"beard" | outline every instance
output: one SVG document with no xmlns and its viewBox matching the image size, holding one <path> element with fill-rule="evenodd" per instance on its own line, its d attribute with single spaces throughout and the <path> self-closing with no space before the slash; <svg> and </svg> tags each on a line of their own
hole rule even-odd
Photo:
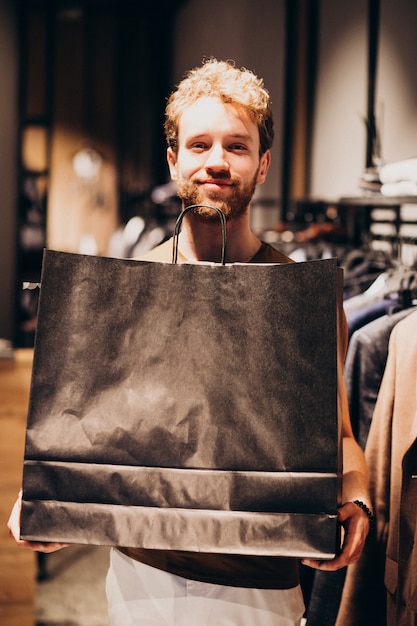
<svg viewBox="0 0 417 626">
<path fill-rule="evenodd" d="M 186 180 L 178 181 L 178 195 L 182 201 L 184 208 L 191 205 L 205 205 L 214 206 L 220 209 L 225 215 L 228 220 L 239 217 L 245 213 L 252 198 L 256 187 L 257 171 L 251 181 L 243 185 L 239 179 L 228 179 L 231 184 L 229 188 L 229 194 L 227 199 L 222 198 L 222 192 L 212 191 L 204 189 L 199 180 Z M 199 206 L 193 212 L 211 221 L 218 220 L 217 212 L 210 209 L 204 206 Z M 212 176 L 210 180 L 215 180 L 216 178 L 220 181 L 225 178 L 223 175 Z"/>
</svg>

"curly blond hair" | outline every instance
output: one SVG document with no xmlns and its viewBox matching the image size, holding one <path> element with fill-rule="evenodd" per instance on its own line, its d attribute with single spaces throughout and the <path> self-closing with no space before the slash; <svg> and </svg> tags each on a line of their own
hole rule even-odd
<svg viewBox="0 0 417 626">
<path fill-rule="evenodd" d="M 238 69 L 233 61 L 219 61 L 214 58 L 210 58 L 201 65 L 189 71 L 168 99 L 165 114 L 165 122 L 164 126 L 167 143 L 176 153 L 178 146 L 178 134 L 179 120 L 184 110 L 203 96 L 217 97 L 223 102 L 243 108 L 258 127 L 260 140 L 260 157 L 271 147 L 274 137 L 273 118 L 269 103 L 270 99 L 269 94 L 261 78 L 257 77 L 253 72 L 244 68 Z"/>
</svg>

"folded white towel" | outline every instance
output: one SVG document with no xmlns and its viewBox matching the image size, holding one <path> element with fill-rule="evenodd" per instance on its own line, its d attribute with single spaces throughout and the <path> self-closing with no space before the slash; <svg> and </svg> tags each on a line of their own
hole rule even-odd
<svg viewBox="0 0 417 626">
<path fill-rule="evenodd" d="M 384 183 L 381 187 L 380 191 L 382 195 L 389 197 L 406 196 L 417 196 L 417 182 L 406 180 L 402 180 L 394 183 Z"/>
<path fill-rule="evenodd" d="M 380 172 L 380 179 L 381 183 L 394 183 L 405 180 L 417 183 L 417 157 L 407 159 L 387 164 L 381 167 Z"/>
</svg>

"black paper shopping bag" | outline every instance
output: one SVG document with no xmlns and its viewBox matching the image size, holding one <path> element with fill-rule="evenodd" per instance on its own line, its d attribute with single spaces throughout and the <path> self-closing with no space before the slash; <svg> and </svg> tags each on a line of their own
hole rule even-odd
<svg viewBox="0 0 417 626">
<path fill-rule="evenodd" d="M 337 550 L 337 508 L 340 485 L 340 428 L 337 406 L 337 287 L 341 278 L 335 259 L 281 265 L 173 264 L 94 257 L 48 250 L 44 253 L 38 323 L 28 416 L 23 479 L 22 536 L 26 539 L 224 553 L 332 557 Z"/>
</svg>

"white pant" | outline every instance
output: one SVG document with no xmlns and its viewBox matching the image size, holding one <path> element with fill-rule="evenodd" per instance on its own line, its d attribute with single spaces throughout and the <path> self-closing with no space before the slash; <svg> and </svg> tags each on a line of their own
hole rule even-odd
<svg viewBox="0 0 417 626">
<path fill-rule="evenodd" d="M 106 588 L 111 626 L 300 626 L 304 610 L 304 604 L 300 586 L 287 590 L 251 589 L 231 587 L 193 581 L 161 571 L 138 562 L 121 553 L 115 549 L 111 549 L 110 566 L 107 578 Z"/>
</svg>

